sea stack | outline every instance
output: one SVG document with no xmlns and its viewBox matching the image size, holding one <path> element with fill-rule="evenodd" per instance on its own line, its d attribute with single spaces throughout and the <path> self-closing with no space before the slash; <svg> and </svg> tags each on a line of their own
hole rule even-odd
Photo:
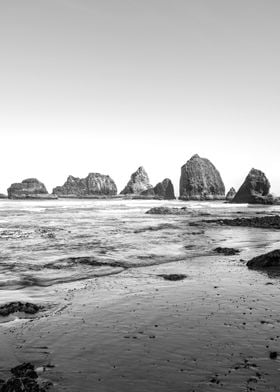
<svg viewBox="0 0 280 392">
<path fill-rule="evenodd" d="M 110 176 L 97 173 L 89 173 L 86 178 L 80 178 L 69 175 L 63 186 L 58 186 L 53 189 L 53 193 L 60 197 L 66 197 L 81 198 L 85 197 L 108 196 L 113 196 L 117 194 L 117 188 L 115 183 Z"/>
<path fill-rule="evenodd" d="M 163 199 L 168 199 L 170 200 L 175 199 L 174 188 L 172 183 L 170 179 L 166 178 L 162 182 L 158 183 L 154 188 L 153 187 L 155 196 L 156 196 Z"/>
<path fill-rule="evenodd" d="M 184 164 L 181 169 L 180 186 L 180 199 L 185 200 L 218 200 L 225 199 L 225 187 L 219 172 L 215 167 L 208 159 L 199 157 L 196 153 L 186 164 Z"/>
<path fill-rule="evenodd" d="M 232 198 L 232 203 L 238 203 L 261 204 L 274 204 L 273 196 L 269 194 L 270 187 L 270 183 L 266 176 L 262 171 L 252 168 L 248 175 L 233 199 Z"/>
<path fill-rule="evenodd" d="M 37 179 L 35 178 L 24 179 L 21 183 L 13 183 L 7 190 L 9 199 L 56 199 L 57 197 L 48 193 L 46 188 L 44 184 Z"/>
<path fill-rule="evenodd" d="M 121 192 L 120 194 L 125 195 L 141 195 L 142 192 L 144 192 L 143 195 L 145 195 L 145 193 L 150 193 L 144 191 L 148 191 L 154 187 L 150 184 L 148 175 L 143 166 L 140 166 L 137 170 L 137 171 L 132 174 L 129 181 L 126 186 Z M 153 193 L 154 192 L 150 191 L 152 197 Z"/>
<path fill-rule="evenodd" d="M 235 188 L 231 187 L 233 188 L 230 188 L 230 189 L 226 195 L 226 199 L 227 201 L 231 201 L 235 196 L 236 195 L 236 191 Z"/>
</svg>

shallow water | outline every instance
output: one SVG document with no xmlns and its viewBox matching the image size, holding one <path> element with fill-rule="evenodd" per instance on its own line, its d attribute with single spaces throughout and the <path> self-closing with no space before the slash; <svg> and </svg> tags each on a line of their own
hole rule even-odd
<svg viewBox="0 0 280 392">
<path fill-rule="evenodd" d="M 78 281 L 92 277 L 120 273 L 126 268 L 165 263 L 209 253 L 216 245 L 227 246 L 235 245 L 245 250 L 265 251 L 280 246 L 279 232 L 275 230 L 223 227 L 204 224 L 190 227 L 189 223 L 209 218 L 247 216 L 263 213 L 280 213 L 280 207 L 249 207 L 245 205 L 231 205 L 220 202 L 197 202 L 126 200 L 53 200 L 51 201 L 0 201 L 0 241 L 1 245 L 0 262 L 0 303 L 22 299 L 48 301 L 50 297 L 61 284 Z M 149 215 L 144 214 L 149 208 L 160 205 L 179 207 L 187 206 L 191 211 L 187 216 Z M 74 257 L 91 257 L 92 262 L 81 262 L 73 259 Z"/>
</svg>

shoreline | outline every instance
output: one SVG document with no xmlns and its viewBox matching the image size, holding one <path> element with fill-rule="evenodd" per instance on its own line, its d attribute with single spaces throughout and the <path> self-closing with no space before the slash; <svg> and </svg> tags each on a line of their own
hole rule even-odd
<svg viewBox="0 0 280 392">
<path fill-rule="evenodd" d="M 74 285 L 66 290 L 66 286 L 59 288 L 62 302 L 58 307 L 43 314 L 38 319 L 5 325 L 6 335 L 1 334 L 1 342 L 5 341 L 6 346 L 12 345 L 5 338 L 13 340 L 14 359 L 7 362 L 3 357 L 0 361 L 1 377 L 3 377 L 3 367 L 29 361 L 40 367 L 50 363 L 56 367 L 45 372 L 42 376 L 53 382 L 55 391 L 92 391 L 105 392 L 122 391 L 126 392 L 189 391 L 238 391 L 250 386 L 259 391 L 276 391 L 279 379 L 279 360 L 271 361 L 268 351 L 280 349 L 279 329 L 277 292 L 280 288 L 279 280 L 270 279 L 267 275 L 247 270 L 246 265 L 239 261 L 240 255 L 229 257 L 210 255 L 137 269 L 131 268 L 118 275 L 92 279 Z M 179 282 L 168 282 L 157 276 L 163 273 L 184 273 L 188 278 Z M 253 251 L 245 251 L 246 258 Z"/>
</svg>

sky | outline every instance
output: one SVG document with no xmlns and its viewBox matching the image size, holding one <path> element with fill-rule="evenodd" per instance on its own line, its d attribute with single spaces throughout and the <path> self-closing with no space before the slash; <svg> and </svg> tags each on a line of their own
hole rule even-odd
<svg viewBox="0 0 280 392">
<path fill-rule="evenodd" d="M 33 176 L 45 183 L 49 191 L 65 182 L 68 175 L 84 177 L 90 172 L 109 174 L 115 181 L 120 192 L 138 166 L 144 166 L 153 185 L 169 176 L 178 195 L 181 166 L 196 153 L 211 160 L 220 172 L 227 188 L 239 187 L 252 167 L 263 170 L 271 182 L 273 193 L 280 194 L 279 148 L 280 144 L 280 0 L 5 0 L 0 0 L 0 161 L 0 192 L 4 192 L 11 183 Z"/>
</svg>

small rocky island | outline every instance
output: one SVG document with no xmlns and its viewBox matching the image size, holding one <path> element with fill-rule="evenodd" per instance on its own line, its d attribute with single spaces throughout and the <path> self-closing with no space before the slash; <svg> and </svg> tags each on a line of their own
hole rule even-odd
<svg viewBox="0 0 280 392">
<path fill-rule="evenodd" d="M 276 201 L 270 193 L 269 195 L 270 187 L 270 183 L 266 176 L 262 171 L 252 168 L 245 180 L 236 194 L 232 200 L 232 203 L 238 203 L 261 204 L 275 204 Z"/>
<path fill-rule="evenodd" d="M 54 194 L 60 197 L 75 198 L 81 198 L 107 196 L 115 196 L 117 193 L 117 188 L 115 183 L 109 175 L 105 175 L 98 173 L 89 173 L 86 178 L 80 178 L 69 175 L 63 186 L 58 186 L 53 189 L 53 194 Z"/>
<path fill-rule="evenodd" d="M 207 158 L 202 158 L 196 154 L 185 164 L 181 167 L 180 188 L 180 200 L 220 200 L 225 199 L 225 187 L 219 172 L 211 162 Z"/>
<path fill-rule="evenodd" d="M 13 183 L 7 190 L 9 199 L 55 199 L 58 197 L 55 195 L 49 194 L 44 184 L 35 178 L 29 178 L 24 180 L 20 183 Z"/>
<path fill-rule="evenodd" d="M 144 192 L 149 193 L 148 191 L 152 189 L 153 189 L 153 187 L 150 183 L 148 175 L 146 171 L 143 166 L 141 166 L 131 175 L 130 179 L 125 187 L 120 193 L 122 195 L 140 195 Z"/>
<path fill-rule="evenodd" d="M 236 194 L 236 192 L 235 188 L 231 187 L 233 188 L 230 188 L 230 189 L 226 195 L 226 200 L 228 201 L 232 201 Z"/>
</svg>

